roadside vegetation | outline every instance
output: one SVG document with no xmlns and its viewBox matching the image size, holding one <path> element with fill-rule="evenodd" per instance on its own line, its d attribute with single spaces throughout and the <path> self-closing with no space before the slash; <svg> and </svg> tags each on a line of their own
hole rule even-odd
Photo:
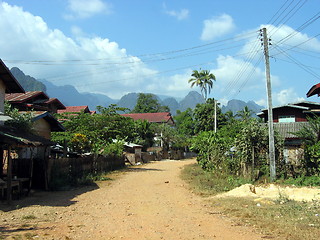
<svg viewBox="0 0 320 240">
<path fill-rule="evenodd" d="M 198 194 L 208 197 L 231 190 L 243 184 L 248 183 L 258 185 L 270 183 L 270 175 L 268 155 L 268 130 L 266 125 L 253 116 L 252 112 L 246 107 L 237 113 L 229 112 L 223 114 L 218 105 L 217 110 L 217 131 L 214 131 L 214 99 L 208 98 L 205 103 L 197 106 L 192 112 L 191 108 L 185 112 L 179 112 L 176 118 L 177 128 L 183 129 L 188 126 L 191 137 L 190 149 L 197 152 L 197 164 L 188 166 L 183 169 L 181 176 L 190 186 L 192 190 Z M 209 203 L 224 214 L 233 217 L 239 226 L 249 224 L 264 233 L 266 238 L 294 239 L 319 239 L 320 229 L 320 202 L 316 201 L 310 202 L 298 202 L 289 200 L 287 196 L 280 196 L 276 201 L 266 200 L 261 204 L 252 198 L 210 198 Z M 302 146 L 304 153 L 298 161 L 294 163 L 286 161 L 283 155 L 284 139 L 275 131 L 276 174 L 276 184 L 288 186 L 320 186 L 320 117 L 312 116 L 308 118 L 309 125 L 294 134 L 302 140 Z M 208 83 L 206 77 L 194 73 L 189 81 L 200 88 L 207 95 L 207 91 L 212 88 L 212 81 Z"/>
<path fill-rule="evenodd" d="M 298 202 L 290 200 L 285 196 L 279 195 L 279 198 L 273 201 L 269 200 L 257 199 L 241 197 L 236 198 L 232 197 L 215 198 L 215 197 L 208 198 L 208 204 L 214 208 L 217 213 L 230 216 L 236 225 L 249 225 L 254 227 L 268 239 L 283 239 L 298 240 L 303 239 L 310 240 L 319 238 L 320 230 L 320 202 L 316 201 L 308 202 Z M 237 187 L 243 184 L 252 182 L 245 179 L 232 177 L 229 175 L 217 174 L 211 171 L 205 171 L 197 164 L 185 166 L 181 174 L 181 178 L 185 180 L 189 185 L 190 189 L 197 194 L 207 197 L 214 196 Z"/>
</svg>

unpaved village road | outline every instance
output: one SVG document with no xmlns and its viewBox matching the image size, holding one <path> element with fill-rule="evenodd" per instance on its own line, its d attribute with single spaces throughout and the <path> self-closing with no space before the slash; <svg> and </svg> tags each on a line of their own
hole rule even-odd
<svg viewBox="0 0 320 240">
<path fill-rule="evenodd" d="M 128 170 L 129 172 L 120 176 L 113 181 L 106 181 L 99 183 L 97 187 L 88 187 L 70 191 L 42 193 L 35 193 L 30 197 L 14 202 L 18 205 L 16 210 L 6 211 L 5 207 L 1 204 L 0 217 L 1 224 L 0 229 L 0 239 L 125 239 L 136 240 L 145 239 L 152 240 L 163 239 L 167 240 L 210 239 L 222 239 L 251 240 L 262 239 L 262 237 L 251 228 L 243 226 L 239 226 L 221 215 L 216 211 L 208 206 L 204 199 L 190 192 L 184 182 L 179 177 L 180 172 L 184 165 L 192 163 L 196 160 L 186 160 L 182 161 L 161 161 L 138 166 Z"/>
</svg>

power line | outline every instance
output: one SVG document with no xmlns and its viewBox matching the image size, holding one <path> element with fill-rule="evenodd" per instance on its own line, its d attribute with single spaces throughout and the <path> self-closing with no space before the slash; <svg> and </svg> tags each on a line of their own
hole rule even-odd
<svg viewBox="0 0 320 240">
<path fill-rule="evenodd" d="M 318 79 L 320 79 L 320 75 L 319 75 L 313 71 L 304 66 L 304 65 L 297 60 L 291 56 L 286 52 L 282 51 L 279 47 L 280 46 L 274 45 L 275 48 L 286 56 L 294 63 L 305 71 L 307 72 L 313 76 Z"/>
</svg>

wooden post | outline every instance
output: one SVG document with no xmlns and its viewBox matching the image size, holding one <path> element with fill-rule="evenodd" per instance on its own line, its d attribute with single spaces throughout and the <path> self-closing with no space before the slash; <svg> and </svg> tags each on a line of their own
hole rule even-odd
<svg viewBox="0 0 320 240">
<path fill-rule="evenodd" d="M 12 165 L 11 150 L 11 146 L 8 146 L 8 154 L 7 171 L 7 200 L 8 204 L 11 204 L 12 202 Z"/>
</svg>

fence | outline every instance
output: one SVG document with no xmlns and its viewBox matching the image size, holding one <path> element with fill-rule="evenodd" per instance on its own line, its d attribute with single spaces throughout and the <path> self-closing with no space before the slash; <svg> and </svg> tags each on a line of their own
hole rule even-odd
<svg viewBox="0 0 320 240">
<path fill-rule="evenodd" d="M 48 178 L 48 185 L 50 189 L 54 189 L 68 187 L 73 185 L 77 185 L 81 180 L 85 178 L 89 175 L 93 176 L 99 174 L 124 167 L 125 162 L 123 157 L 109 156 L 106 157 L 102 156 L 84 156 L 86 157 L 71 158 L 67 158 L 49 159 L 48 164 L 47 170 Z"/>
</svg>

